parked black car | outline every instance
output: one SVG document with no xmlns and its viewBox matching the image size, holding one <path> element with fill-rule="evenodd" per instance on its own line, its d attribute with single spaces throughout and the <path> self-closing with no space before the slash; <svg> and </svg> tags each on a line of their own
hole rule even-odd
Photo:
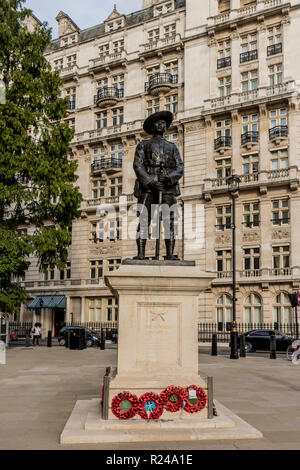
<svg viewBox="0 0 300 470">
<path fill-rule="evenodd" d="M 288 336 L 276 330 L 260 329 L 252 330 L 245 333 L 245 348 L 246 352 L 254 352 L 257 350 L 270 350 L 270 335 L 275 332 L 276 340 L 276 351 L 286 351 L 289 346 L 291 345 L 294 340 L 294 338 Z M 240 346 L 240 336 L 239 334 L 237 341 L 238 349 Z"/>
<path fill-rule="evenodd" d="M 86 332 L 86 346 L 88 347 L 95 346 L 93 345 L 99 346 L 100 344 L 100 337 L 99 335 L 88 328 L 84 328 Z M 66 345 L 67 336 L 69 330 L 73 330 L 77 328 L 83 328 L 81 327 L 71 326 L 69 327 L 65 326 L 60 330 L 58 340 L 59 341 L 59 345 L 64 346 Z"/>
</svg>

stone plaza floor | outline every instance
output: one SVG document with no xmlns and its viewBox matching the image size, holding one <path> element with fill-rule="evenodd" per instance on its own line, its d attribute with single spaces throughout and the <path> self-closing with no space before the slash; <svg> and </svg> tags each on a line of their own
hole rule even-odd
<svg viewBox="0 0 300 470">
<path fill-rule="evenodd" d="M 0 365 L 0 450 L 186 450 L 300 450 L 300 366 L 296 366 L 287 360 L 285 354 L 278 354 L 276 360 L 269 359 L 268 353 L 254 353 L 238 360 L 230 360 L 229 355 L 229 347 L 219 345 L 219 356 L 210 356 L 210 344 L 199 345 L 199 368 L 201 375 L 214 376 L 214 395 L 216 399 L 240 417 L 263 433 L 264 438 L 255 440 L 184 442 L 164 443 L 163 436 L 161 443 L 62 446 L 59 442 L 60 436 L 77 400 L 96 398 L 101 394 L 102 380 L 106 366 L 116 366 L 117 346 L 109 343 L 105 351 L 95 348 L 79 351 L 74 351 L 58 346 L 54 343 L 53 347 L 16 345 L 7 350 L 7 365 Z"/>
</svg>

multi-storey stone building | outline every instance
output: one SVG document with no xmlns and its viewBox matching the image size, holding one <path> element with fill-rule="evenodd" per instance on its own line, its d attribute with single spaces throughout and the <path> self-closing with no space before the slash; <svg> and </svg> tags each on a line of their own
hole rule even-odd
<svg viewBox="0 0 300 470">
<path fill-rule="evenodd" d="M 233 171 L 242 177 L 237 201 L 237 321 L 291 322 L 291 310 L 287 293 L 300 288 L 300 251 L 298 247 L 298 217 L 300 212 L 299 181 L 300 143 L 300 96 L 299 92 L 300 66 L 297 41 L 300 24 L 300 2 L 295 0 L 173 0 L 165 1 L 143 0 L 143 9 L 128 15 L 119 14 L 116 7 L 104 23 L 82 31 L 63 11 L 58 14 L 59 38 L 54 40 L 46 55 L 53 68 L 60 71 L 63 81 L 62 96 L 68 96 L 70 105 L 67 119 L 75 131 L 69 157 L 78 161 L 78 183 L 84 198 L 81 218 L 73 223 L 73 241 L 69 251 L 69 264 L 63 272 L 54 271 L 41 275 L 33 262 L 24 282 L 38 309 L 21 308 L 21 319 L 26 320 L 34 311 L 34 319 L 40 319 L 45 329 L 54 328 L 62 321 L 117 321 L 118 304 L 104 284 L 104 275 L 117 268 L 123 258 L 133 256 L 136 251 L 135 241 L 122 239 L 125 231 L 121 213 L 134 201 L 132 193 L 135 179 L 132 165 L 136 144 L 146 137 L 142 129 L 144 118 L 158 110 L 171 110 L 175 119 L 166 137 L 178 145 L 185 164 L 185 174 L 182 183 L 182 203 L 186 208 L 186 235 L 191 230 L 196 214 L 204 240 L 177 241 L 177 253 L 188 259 L 195 259 L 201 268 L 217 273 L 210 290 L 199 298 L 200 320 L 229 322 L 232 314 L 232 278 L 231 199 L 227 189 L 226 179 Z M 100 203 L 111 203 L 117 211 L 117 220 L 102 225 L 109 238 L 99 235 L 97 209 Z M 40 296 L 55 296 L 51 308 L 38 304 Z M 149 256 L 153 255 L 155 241 L 149 243 Z M 126 195 L 127 199 L 120 210 L 120 197 Z"/>
</svg>

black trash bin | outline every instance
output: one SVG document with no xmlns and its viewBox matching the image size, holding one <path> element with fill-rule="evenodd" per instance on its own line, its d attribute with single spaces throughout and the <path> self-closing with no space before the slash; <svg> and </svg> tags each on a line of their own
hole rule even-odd
<svg viewBox="0 0 300 470">
<path fill-rule="evenodd" d="M 87 348 L 86 343 L 86 332 L 84 328 L 76 328 L 72 329 L 69 329 L 68 334 L 68 340 L 67 342 L 69 349 L 74 350 L 82 350 Z"/>
</svg>

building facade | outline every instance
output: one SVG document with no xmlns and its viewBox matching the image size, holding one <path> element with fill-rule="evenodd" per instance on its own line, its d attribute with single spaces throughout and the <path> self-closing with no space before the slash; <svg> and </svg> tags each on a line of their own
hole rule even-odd
<svg viewBox="0 0 300 470">
<path fill-rule="evenodd" d="M 81 219 L 74 221 L 68 265 L 63 272 L 51 271 L 41 275 L 34 259 L 23 283 L 33 299 L 42 296 L 64 296 L 63 308 L 42 308 L 33 310 L 21 306 L 21 320 L 39 319 L 45 329 L 54 329 L 63 321 L 118 321 L 118 303 L 105 286 L 104 276 L 118 267 L 124 258 L 135 256 L 136 250 L 135 240 L 123 239 L 128 225 L 136 223 L 135 211 L 130 211 L 124 228 L 123 214 L 135 201 L 133 194 L 135 178 L 132 166 L 136 144 L 147 137 L 143 131 L 143 122 L 147 116 L 159 110 L 170 110 L 175 116 L 166 138 L 177 144 L 185 164 L 180 205 L 184 207 L 185 240 L 176 242 L 178 255 L 194 261 L 204 270 L 215 272 L 216 276 L 210 289 L 199 297 L 199 320 L 206 322 L 229 322 L 232 314 L 232 277 L 231 198 L 228 192 L 226 179 L 234 172 L 242 178 L 236 202 L 237 250 L 237 320 L 241 322 L 290 322 L 292 314 L 287 294 L 299 288 L 300 266 L 297 237 L 300 208 L 299 185 L 300 141 L 300 63 L 297 59 L 297 35 L 300 25 L 300 2 L 279 0 L 174 0 L 166 1 L 144 0 L 141 10 L 128 15 L 121 15 L 115 7 L 110 16 L 101 24 L 82 31 L 65 12 L 58 13 L 59 38 L 54 40 L 46 55 L 54 70 L 59 70 L 63 83 L 62 96 L 69 96 L 69 111 L 66 119 L 75 131 L 68 158 L 78 161 L 78 181 L 83 197 Z M 100 204 L 108 204 L 116 210 L 116 218 L 102 220 L 97 211 Z M 154 256 L 155 240 L 147 244 L 147 256 Z M 195 229 L 198 233 L 196 239 L 190 239 L 189 234 Z M 179 222 L 179 233 L 183 223 L 182 216 Z"/>
</svg>

